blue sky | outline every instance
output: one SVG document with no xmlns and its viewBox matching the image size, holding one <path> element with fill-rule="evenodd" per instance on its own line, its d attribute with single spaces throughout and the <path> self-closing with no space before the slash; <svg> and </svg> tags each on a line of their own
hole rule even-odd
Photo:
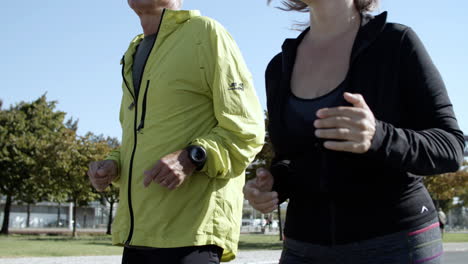
<svg viewBox="0 0 468 264">
<path fill-rule="evenodd" d="M 133 36 L 141 32 L 138 17 L 128 8 L 126 0 L 86 0 L 74 1 L 52 0 L 22 0 L 18 1 L 5 1 L 0 9 L 0 49 L 3 53 L 0 65 L 0 97 L 4 102 L 4 108 L 20 101 L 30 101 L 47 92 L 48 99 L 59 101 L 58 109 L 67 112 L 68 117 L 79 118 L 79 133 L 92 132 L 120 138 L 121 133 L 118 121 L 118 113 L 121 94 L 121 78 L 119 61 Z M 389 21 L 402 23 L 413 27 L 424 43 L 444 79 L 462 130 L 468 135 L 468 23 L 465 19 L 468 1 L 383 0 L 379 12 L 389 11 Z M 281 11 L 274 8 L 280 4 L 278 0 L 268 7 L 265 0 L 217 1 L 209 0 L 185 0 L 184 9 L 200 9 L 203 15 L 210 16 L 221 22 L 231 33 L 236 40 L 254 77 L 256 87 L 261 103 L 265 108 L 264 69 L 271 58 L 278 53 L 285 38 L 298 35 L 297 31 L 289 30 L 295 21 L 307 21 L 307 15 Z"/>
</svg>

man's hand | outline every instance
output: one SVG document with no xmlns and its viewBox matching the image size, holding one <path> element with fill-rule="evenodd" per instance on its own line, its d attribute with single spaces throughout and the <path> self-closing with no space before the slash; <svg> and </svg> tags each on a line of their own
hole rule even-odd
<svg viewBox="0 0 468 264">
<path fill-rule="evenodd" d="M 89 165 L 88 175 L 93 186 L 97 191 L 101 192 L 105 190 L 117 176 L 118 172 L 118 167 L 116 162 L 112 160 L 105 160 L 103 161 L 91 162 Z"/>
<path fill-rule="evenodd" d="M 278 195 L 276 192 L 272 192 L 272 189 L 274 181 L 273 177 L 269 171 L 263 168 L 258 168 L 256 174 L 256 178 L 249 180 L 245 185 L 243 190 L 244 196 L 255 209 L 263 213 L 268 213 L 273 211 L 277 207 L 278 201 Z"/>
<path fill-rule="evenodd" d="M 183 183 L 187 176 L 189 176 L 194 172 L 196 168 L 194 164 L 189 160 L 188 154 L 186 150 L 179 150 L 164 157 L 159 160 L 151 170 L 144 172 L 145 177 L 143 182 L 145 187 L 148 187 L 152 181 L 160 185 L 169 189 L 169 190 L 173 190 L 180 186 Z"/>
<path fill-rule="evenodd" d="M 314 123 L 316 130 L 315 134 L 318 138 L 329 139 L 324 143 L 324 147 L 331 150 L 358 153 L 366 153 L 371 146 L 371 142 L 375 134 L 376 126 L 375 118 L 372 112 L 366 103 L 362 95 L 358 94 L 344 93 L 345 100 L 354 105 L 351 107 L 342 107 L 326 108 L 322 109 L 317 112 L 318 119 Z"/>
</svg>

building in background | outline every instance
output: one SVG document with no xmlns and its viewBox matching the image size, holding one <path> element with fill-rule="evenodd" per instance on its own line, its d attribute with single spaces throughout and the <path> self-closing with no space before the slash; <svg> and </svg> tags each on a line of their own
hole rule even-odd
<svg viewBox="0 0 468 264">
<path fill-rule="evenodd" d="M 23 229 L 27 228 L 36 229 L 51 228 L 72 229 L 73 219 L 73 203 L 62 203 L 62 204 L 47 202 L 42 202 L 30 206 L 29 225 L 27 224 L 28 214 L 28 205 L 13 203 L 11 208 L 9 225 L 11 229 Z M 76 218 L 78 229 L 101 229 L 105 231 L 107 225 L 109 210 L 109 206 L 98 202 L 94 202 L 86 206 L 77 207 L 76 210 L 77 217 Z M 3 223 L 5 199 L 0 199 L 0 223 Z"/>
</svg>

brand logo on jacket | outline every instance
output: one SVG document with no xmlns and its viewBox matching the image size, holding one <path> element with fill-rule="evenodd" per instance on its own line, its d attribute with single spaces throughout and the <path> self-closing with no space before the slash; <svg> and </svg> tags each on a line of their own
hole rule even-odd
<svg viewBox="0 0 468 264">
<path fill-rule="evenodd" d="M 425 212 L 428 212 L 429 211 L 427 207 L 423 206 L 421 210 L 421 214 Z"/>
<path fill-rule="evenodd" d="M 233 82 L 235 83 L 231 83 L 228 90 L 242 90 L 243 92 L 244 88 L 244 84 L 242 83 L 237 83 Z"/>
</svg>

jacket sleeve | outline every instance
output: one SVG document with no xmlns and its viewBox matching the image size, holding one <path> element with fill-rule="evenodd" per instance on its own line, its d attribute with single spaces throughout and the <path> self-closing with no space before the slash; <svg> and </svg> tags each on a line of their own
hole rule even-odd
<svg viewBox="0 0 468 264">
<path fill-rule="evenodd" d="M 191 144 L 203 146 L 207 151 L 207 161 L 202 171 L 210 177 L 223 178 L 235 177 L 244 174 L 246 168 L 261 149 L 264 142 L 265 129 L 264 124 L 264 115 L 256 94 L 251 75 L 246 66 L 239 49 L 234 41 L 224 28 L 215 22 L 207 27 L 209 41 L 201 44 L 201 52 L 200 57 L 203 78 L 212 95 L 214 115 L 218 123 L 208 134 L 193 140 Z"/>
<path fill-rule="evenodd" d="M 410 106 L 408 113 L 410 120 L 423 125 L 412 129 L 396 127 L 389 123 L 376 120 L 376 132 L 368 154 L 377 157 L 395 168 L 419 175 L 431 175 L 449 172 L 458 170 L 463 160 L 464 138 L 463 133 L 459 128 L 455 115 L 444 84 L 440 75 L 419 38 L 413 30 L 408 27 L 402 40 L 401 53 L 401 70 L 400 75 L 402 87 L 407 98 L 403 98 Z"/>
<path fill-rule="evenodd" d="M 121 176 L 121 158 L 120 147 L 117 147 L 110 152 L 105 159 L 108 160 L 112 160 L 116 162 L 118 167 L 118 175 L 115 180 L 114 178 L 113 184 L 117 186 L 119 186 L 119 184 Z M 124 98 L 122 96 L 122 100 L 120 108 L 119 117 L 120 124 L 122 125 L 123 121 L 124 102 Z"/>
<path fill-rule="evenodd" d="M 110 152 L 106 158 L 106 160 L 112 160 L 116 162 L 118 167 L 118 176 L 113 180 L 113 184 L 117 186 L 119 186 L 120 178 L 121 165 L 120 160 L 120 147 L 118 147 Z"/>
<path fill-rule="evenodd" d="M 274 182 L 272 190 L 278 192 L 278 205 L 284 202 L 290 198 L 292 188 L 290 180 L 290 160 L 281 160 L 277 157 L 275 157 L 270 167 L 270 171 L 274 179 Z"/>
<path fill-rule="evenodd" d="M 281 72 L 282 60 L 282 54 L 280 53 L 273 58 L 268 65 L 265 74 L 265 85 L 267 98 L 268 116 L 268 126 L 267 128 L 274 152 L 274 158 L 273 158 L 269 169 L 274 179 L 274 182 L 272 190 L 278 192 L 278 205 L 290 198 L 291 190 L 290 162 L 286 156 L 284 156 L 279 145 L 281 143 L 279 139 L 281 138 L 280 133 L 277 128 L 282 126 L 278 124 L 279 116 L 278 106 L 282 103 L 279 93 L 281 80 L 279 77 Z"/>
</svg>

